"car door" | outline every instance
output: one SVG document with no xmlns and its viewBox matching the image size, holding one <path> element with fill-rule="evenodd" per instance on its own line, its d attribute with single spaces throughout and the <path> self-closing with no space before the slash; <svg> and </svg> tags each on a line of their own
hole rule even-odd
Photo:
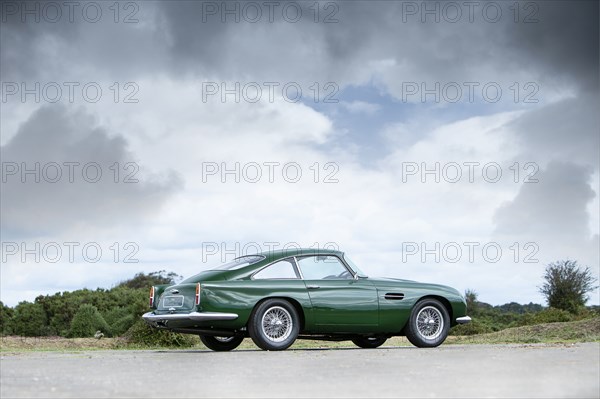
<svg viewBox="0 0 600 399">
<path fill-rule="evenodd" d="M 315 332 L 368 332 L 376 330 L 378 323 L 378 300 L 377 291 L 373 284 L 366 279 L 354 279 L 353 275 L 339 258 L 333 255 L 309 255 L 296 258 L 297 264 L 307 288 L 312 306 L 314 325 Z"/>
</svg>

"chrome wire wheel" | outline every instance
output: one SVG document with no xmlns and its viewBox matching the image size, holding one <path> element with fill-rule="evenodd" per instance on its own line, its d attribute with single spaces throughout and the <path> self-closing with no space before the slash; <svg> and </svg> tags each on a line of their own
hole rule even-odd
<svg viewBox="0 0 600 399">
<path fill-rule="evenodd" d="M 444 329 L 444 318 L 440 310 L 433 306 L 426 306 L 419 311 L 416 318 L 416 325 L 418 333 L 426 340 L 435 340 L 441 335 Z"/>
<path fill-rule="evenodd" d="M 293 320 L 291 314 L 284 308 L 280 306 L 273 306 L 264 313 L 261 320 L 262 332 L 267 339 L 273 342 L 281 342 L 286 340 L 291 334 L 293 327 Z"/>
</svg>

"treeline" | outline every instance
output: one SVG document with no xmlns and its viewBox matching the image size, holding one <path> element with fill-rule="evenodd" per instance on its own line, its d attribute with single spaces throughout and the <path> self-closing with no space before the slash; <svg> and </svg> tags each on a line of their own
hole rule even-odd
<svg viewBox="0 0 600 399">
<path fill-rule="evenodd" d="M 140 273 L 110 289 L 101 289 L 91 290 L 85 289 L 42 296 L 38 296 L 33 302 L 21 302 L 15 308 L 7 307 L 0 301 L 0 335 L 39 336 L 90 337 L 100 330 L 105 336 L 116 336 L 131 335 L 142 337 L 135 342 L 148 342 L 159 344 L 172 341 L 178 344 L 184 339 L 178 334 L 159 333 L 147 327 L 141 320 L 140 316 L 148 310 L 148 288 L 153 285 L 175 283 L 179 276 L 173 273 L 161 271 L 147 274 Z M 468 289 L 465 295 L 467 300 L 468 314 L 473 318 L 471 323 L 454 327 L 450 333 L 454 335 L 469 335 L 493 332 L 512 327 L 544 323 L 572 321 L 599 316 L 600 310 L 598 306 L 585 307 L 581 306 L 572 312 L 532 303 L 520 304 L 513 302 L 497 306 L 478 301 L 476 292 Z"/>
<path fill-rule="evenodd" d="M 161 271 L 147 274 L 141 273 L 136 274 L 133 278 L 122 282 L 110 289 L 100 289 L 93 290 L 83 289 L 70 292 L 57 293 L 53 295 L 38 296 L 33 303 L 24 301 L 13 308 L 7 307 L 0 301 L 0 332 L 4 335 L 37 336 L 90 337 L 97 331 L 101 331 L 105 336 L 120 336 L 133 326 L 148 309 L 148 293 L 150 285 L 167 284 L 172 284 L 179 276 L 173 273 Z"/>
<path fill-rule="evenodd" d="M 503 330 L 507 328 L 546 323 L 575 321 L 600 316 L 600 307 L 596 306 L 582 307 L 576 312 L 569 312 L 565 310 L 549 307 L 545 307 L 539 304 L 532 303 L 526 304 L 520 304 L 513 302 L 501 305 L 493 306 L 484 302 L 477 301 L 473 291 L 467 291 L 466 296 L 467 300 L 468 314 L 473 319 L 471 323 L 454 327 L 451 331 L 451 335 L 469 335 L 489 333 Z"/>
</svg>

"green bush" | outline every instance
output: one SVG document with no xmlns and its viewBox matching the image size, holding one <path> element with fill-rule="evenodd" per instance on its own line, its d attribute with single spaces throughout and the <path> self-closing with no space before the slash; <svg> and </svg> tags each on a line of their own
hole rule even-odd
<svg viewBox="0 0 600 399">
<path fill-rule="evenodd" d="M 191 347 L 198 343 L 198 340 L 193 336 L 162 330 L 157 330 L 150 327 L 143 320 L 139 320 L 133 324 L 133 325 L 124 335 L 125 341 L 130 345 L 148 347 Z"/>
<path fill-rule="evenodd" d="M 12 320 L 14 316 L 14 310 L 8 306 L 4 305 L 2 301 L 0 301 L 0 335 L 10 335 L 12 332 Z"/>
<path fill-rule="evenodd" d="M 572 321 L 573 317 L 568 311 L 560 309 L 552 308 L 553 307 L 542 310 L 541 312 L 534 314 L 534 324 L 550 323 L 557 322 L 565 322 Z"/>
<path fill-rule="evenodd" d="M 119 320 L 131 314 L 131 311 L 126 307 L 114 307 L 106 311 L 101 312 L 104 319 L 109 325 L 113 325 Z"/>
<path fill-rule="evenodd" d="M 47 324 L 47 317 L 42 306 L 36 303 L 22 302 L 14 308 L 14 315 L 11 321 L 12 334 L 26 336 L 41 336 L 48 335 L 49 328 Z"/>
<path fill-rule="evenodd" d="M 123 317 L 110 325 L 112 334 L 115 336 L 120 336 L 127 332 L 135 323 L 136 319 L 137 318 L 130 314 Z"/>
<path fill-rule="evenodd" d="M 541 324 L 546 323 L 563 322 L 574 321 L 575 317 L 567 311 L 559 309 L 553 308 L 547 308 L 539 312 L 533 313 L 527 313 L 523 315 L 519 320 L 510 326 L 527 326 Z"/>
<path fill-rule="evenodd" d="M 107 336 L 111 336 L 111 331 L 109 326 L 104 319 L 95 306 L 88 304 L 84 304 L 80 306 L 71 323 L 71 327 L 69 333 L 69 337 L 93 337 L 96 331 L 100 330 Z"/>
<path fill-rule="evenodd" d="M 128 307 L 116 307 L 114 308 L 102 313 L 103 316 L 109 326 L 110 326 L 111 332 L 114 336 L 119 336 L 125 333 L 134 323 L 137 318 L 137 315 L 134 316 L 133 311 Z"/>
<path fill-rule="evenodd" d="M 487 324 L 477 319 L 473 319 L 470 323 L 454 326 L 450 331 L 450 335 L 473 335 L 480 334 L 489 333 L 495 330 Z"/>
</svg>

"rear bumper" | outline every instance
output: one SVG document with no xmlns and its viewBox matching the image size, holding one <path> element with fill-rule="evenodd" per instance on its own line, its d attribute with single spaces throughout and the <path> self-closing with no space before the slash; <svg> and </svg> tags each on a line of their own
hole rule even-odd
<svg viewBox="0 0 600 399">
<path fill-rule="evenodd" d="M 456 322 L 459 324 L 466 324 L 471 322 L 471 318 L 468 316 L 463 316 L 465 317 L 460 317 L 456 319 Z"/>
<path fill-rule="evenodd" d="M 189 321 L 187 320 L 203 322 L 204 321 L 215 321 L 234 320 L 238 318 L 238 314 L 231 313 L 211 312 L 193 312 L 189 313 L 167 314 L 156 315 L 152 312 L 148 312 L 142 316 L 143 320 L 151 324 L 154 323 L 164 323 L 170 321 Z"/>
</svg>

